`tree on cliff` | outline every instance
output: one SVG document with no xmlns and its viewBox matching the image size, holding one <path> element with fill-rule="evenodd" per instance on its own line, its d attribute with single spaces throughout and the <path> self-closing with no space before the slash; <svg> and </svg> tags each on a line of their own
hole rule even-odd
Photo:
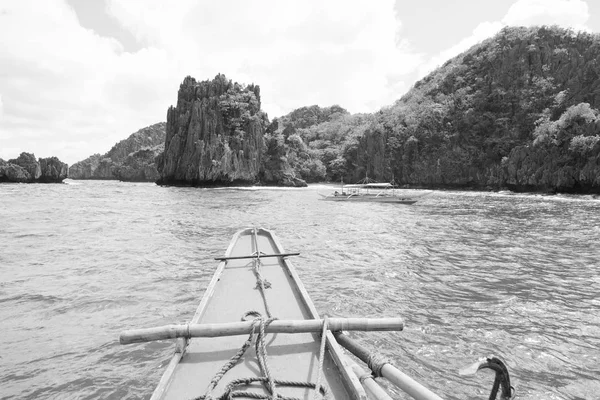
<svg viewBox="0 0 600 400">
<path fill-rule="evenodd" d="M 503 162 L 506 171 L 508 187 L 530 189 L 535 186 L 548 190 L 555 190 L 567 192 L 595 192 L 600 185 L 600 112 L 596 109 L 592 109 L 588 103 L 581 103 L 570 107 L 556 120 L 552 122 L 549 110 L 538 120 L 532 135 L 533 140 L 530 144 L 515 147 Z"/>
<path fill-rule="evenodd" d="M 316 106 L 304 107 L 293 111 L 277 120 L 277 131 L 283 136 L 287 157 L 298 175 L 310 182 L 329 180 L 336 181 L 345 178 L 349 171 L 353 171 L 354 157 L 358 144 L 358 137 L 363 136 L 365 120 L 374 117 L 364 114 L 351 115 L 341 107 L 335 105 L 323 108 Z"/>
</svg>

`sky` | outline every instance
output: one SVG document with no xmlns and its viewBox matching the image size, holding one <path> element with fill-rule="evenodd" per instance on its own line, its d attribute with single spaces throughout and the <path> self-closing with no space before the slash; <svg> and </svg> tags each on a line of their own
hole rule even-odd
<svg viewBox="0 0 600 400">
<path fill-rule="evenodd" d="M 200 81 L 214 78 L 219 72 L 242 84 L 258 84 L 261 88 L 262 107 L 271 120 L 297 108 L 316 104 L 323 107 L 337 104 L 352 112 L 374 112 L 400 98 L 417 81 L 446 61 L 496 33 L 505 26 L 557 25 L 590 32 L 600 32 L 600 1 L 596 0 L 355 0 L 114 0 L 0 0 L 0 158 L 8 160 L 25 151 L 40 157 L 55 156 L 70 165 L 97 153 L 104 154 L 116 143 L 143 127 L 166 120 L 167 108 L 176 104 L 179 85 L 188 74 Z"/>
</svg>

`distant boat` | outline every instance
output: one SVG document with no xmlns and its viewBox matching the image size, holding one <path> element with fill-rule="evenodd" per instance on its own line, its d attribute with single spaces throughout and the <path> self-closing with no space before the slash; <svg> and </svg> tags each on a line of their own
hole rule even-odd
<svg viewBox="0 0 600 400">
<path fill-rule="evenodd" d="M 410 198 L 400 196 L 400 190 L 396 188 L 391 183 L 362 183 L 360 184 L 348 184 L 342 185 L 341 189 L 329 195 L 320 194 L 323 200 L 332 201 L 346 201 L 367 202 L 390 203 L 410 205 L 418 201 Z"/>
</svg>

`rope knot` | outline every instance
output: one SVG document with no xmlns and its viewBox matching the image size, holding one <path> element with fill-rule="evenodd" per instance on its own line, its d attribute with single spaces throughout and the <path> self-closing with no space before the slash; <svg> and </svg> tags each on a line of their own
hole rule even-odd
<svg viewBox="0 0 600 400">
<path fill-rule="evenodd" d="M 255 289 L 267 289 L 272 287 L 271 283 L 265 279 L 259 279 L 256 284 Z"/>
<path fill-rule="evenodd" d="M 373 377 L 380 377 L 382 376 L 381 371 L 382 369 L 385 364 L 390 363 L 389 359 L 379 355 L 375 354 L 374 354 L 369 357 L 369 358 L 367 363 L 368 367 L 372 372 Z"/>
</svg>

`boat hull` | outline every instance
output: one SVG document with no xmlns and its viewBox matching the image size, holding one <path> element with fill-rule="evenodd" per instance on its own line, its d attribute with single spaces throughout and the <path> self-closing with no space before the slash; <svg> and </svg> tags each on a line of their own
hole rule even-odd
<svg viewBox="0 0 600 400">
<path fill-rule="evenodd" d="M 316 310 L 290 261 L 280 256 L 260 259 L 260 274 L 271 286 L 265 290 L 266 306 L 260 290 L 256 289 L 257 281 L 254 270 L 255 259 L 233 259 L 221 261 L 191 323 L 219 323 L 239 321 L 247 311 L 257 311 L 266 317 L 268 308 L 272 316 L 282 319 L 315 319 L 319 317 Z M 151 399 L 189 399 L 204 395 L 209 384 L 215 375 L 239 350 L 247 339 L 247 335 L 191 339 L 185 348 L 183 339 L 179 339 L 178 348 Z M 320 335 L 305 333 L 267 335 L 267 360 L 272 377 L 278 380 L 288 380 L 316 383 L 319 363 Z M 327 349 L 324 361 L 322 381 L 328 386 L 332 399 L 367 399 L 357 378 L 353 374 L 331 332 L 326 335 Z M 265 254 L 282 254 L 284 250 L 273 234 L 266 229 L 246 229 L 235 234 L 224 257 L 246 256 L 258 251 Z M 216 397 L 222 393 L 226 385 L 235 379 L 250 378 L 260 376 L 255 350 L 252 345 L 245 353 L 243 360 L 226 373 L 212 393 Z M 304 388 L 277 386 L 277 392 L 285 396 L 311 400 L 315 390 Z M 256 384 L 239 389 L 264 394 L 268 393 L 260 386 Z"/>
<path fill-rule="evenodd" d="M 417 200 L 408 199 L 404 199 L 390 196 L 378 196 L 380 197 L 372 196 L 326 196 L 321 199 L 327 201 L 355 202 L 364 202 L 387 203 L 402 204 L 407 205 L 411 205 L 417 202 Z"/>
</svg>

